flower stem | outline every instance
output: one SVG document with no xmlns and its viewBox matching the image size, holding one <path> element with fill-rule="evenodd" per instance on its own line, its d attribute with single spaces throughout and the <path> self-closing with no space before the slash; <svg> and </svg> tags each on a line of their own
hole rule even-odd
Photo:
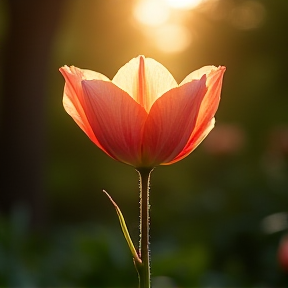
<svg viewBox="0 0 288 288">
<path fill-rule="evenodd" d="M 153 169 L 142 169 L 137 170 L 139 174 L 140 190 L 140 234 L 139 251 L 139 255 L 143 263 L 139 264 L 135 263 L 138 271 L 139 281 L 139 288 L 150 288 L 150 261 L 149 238 L 149 207 L 150 209 L 149 200 L 150 176 Z"/>
</svg>

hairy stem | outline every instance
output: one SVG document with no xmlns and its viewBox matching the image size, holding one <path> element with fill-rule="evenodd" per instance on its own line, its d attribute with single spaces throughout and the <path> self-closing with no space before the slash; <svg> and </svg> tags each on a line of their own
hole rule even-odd
<svg viewBox="0 0 288 288">
<path fill-rule="evenodd" d="M 139 281 L 139 288 L 150 288 L 150 261 L 149 238 L 149 207 L 150 209 L 149 200 L 150 176 L 153 169 L 138 169 L 140 184 L 140 234 L 139 251 L 139 255 L 143 263 L 139 264 L 135 263 L 138 271 Z"/>
</svg>

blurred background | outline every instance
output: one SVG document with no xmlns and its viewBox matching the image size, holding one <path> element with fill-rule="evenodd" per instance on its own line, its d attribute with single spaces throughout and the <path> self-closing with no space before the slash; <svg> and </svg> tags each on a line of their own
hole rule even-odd
<svg viewBox="0 0 288 288">
<path fill-rule="evenodd" d="M 203 143 L 187 158 L 174 165 L 157 167 L 152 174 L 151 200 L 151 247 L 153 288 L 186 287 L 286 287 L 288 283 L 288 242 L 287 238 L 288 182 L 288 93 L 287 89 L 288 43 L 288 0 L 282 0 L 88 0 L 1 0 L 0 5 L 0 63 L 1 151 L 0 234 L 0 287 L 136 287 L 138 281 L 129 250 L 122 235 L 114 208 L 101 190 L 106 189 L 121 208 L 136 246 L 138 242 L 138 176 L 133 168 L 117 162 L 104 155 L 85 135 L 63 109 L 62 100 L 64 81 L 58 69 L 66 64 L 101 72 L 110 78 L 129 60 L 141 54 L 153 58 L 167 67 L 179 84 L 190 72 L 206 65 L 226 65 L 220 106 L 216 116 L 216 126 Z"/>
</svg>

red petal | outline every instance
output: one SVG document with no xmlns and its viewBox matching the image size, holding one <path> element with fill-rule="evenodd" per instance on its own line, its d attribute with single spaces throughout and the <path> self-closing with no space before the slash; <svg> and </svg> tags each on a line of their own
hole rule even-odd
<svg viewBox="0 0 288 288">
<path fill-rule="evenodd" d="M 219 104 L 222 85 L 223 76 L 226 69 L 225 67 L 220 67 L 216 68 L 212 66 L 208 67 L 204 67 L 194 72 L 193 71 L 194 75 L 200 74 L 199 71 L 206 72 L 208 71 L 206 84 L 208 89 L 206 94 L 201 105 L 195 128 L 191 134 L 189 140 L 183 150 L 171 161 L 165 164 L 171 164 L 176 162 L 182 159 L 191 153 L 205 138 L 212 129 L 213 129 L 215 120 L 213 119 L 216 112 Z M 191 74 L 186 77 L 187 80 Z M 184 81 L 180 84 L 185 83 L 185 78 Z"/>
<path fill-rule="evenodd" d="M 186 145 L 179 155 L 172 160 L 172 161 L 165 163 L 161 164 L 164 165 L 169 165 L 177 162 L 188 156 L 191 152 L 195 150 L 197 147 L 206 137 L 214 127 L 215 125 L 215 118 L 211 118 L 213 119 L 206 125 L 205 130 L 197 137 L 198 138 L 194 137 L 194 133 L 192 131 L 193 138 L 191 135 Z"/>
<path fill-rule="evenodd" d="M 107 81 L 111 81 L 107 77 L 99 73 L 93 71 L 81 69 L 71 66 L 73 67 L 64 66 L 59 69 L 66 81 L 64 89 L 63 100 L 63 104 L 66 111 L 74 120 L 78 125 L 87 135 L 95 144 L 105 151 L 96 138 L 86 116 L 86 113 L 83 107 L 83 93 L 81 83 L 82 80 L 87 79 L 95 79 Z"/>
<path fill-rule="evenodd" d="M 143 126 L 147 117 L 146 111 L 124 91 L 112 83 L 103 81 L 92 80 L 90 81 L 82 81 L 82 85 L 84 94 L 84 105 L 86 115 L 94 134 L 105 151 L 114 158 L 122 162 L 135 166 L 139 165 L 141 158 L 141 143 Z"/>
<path fill-rule="evenodd" d="M 172 160 L 182 151 L 188 140 L 195 126 L 200 106 L 204 96 L 207 90 L 205 86 L 206 76 L 204 75 L 200 80 L 196 80 L 171 90 L 166 93 L 155 102 L 151 109 L 145 125 L 143 151 L 143 162 L 146 166 L 155 165 L 168 162 Z"/>
</svg>

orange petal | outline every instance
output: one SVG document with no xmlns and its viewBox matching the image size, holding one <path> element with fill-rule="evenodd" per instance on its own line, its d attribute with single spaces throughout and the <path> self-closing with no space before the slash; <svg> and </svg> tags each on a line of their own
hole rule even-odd
<svg viewBox="0 0 288 288">
<path fill-rule="evenodd" d="M 178 155 L 171 161 L 166 163 L 162 163 L 162 165 L 169 165 L 177 162 L 188 156 L 192 151 L 196 149 L 198 145 L 202 142 L 214 127 L 215 125 L 215 118 L 212 118 L 210 122 L 206 125 L 204 131 L 203 130 L 201 134 L 199 132 L 199 136 L 197 138 L 193 136 L 196 134 L 192 132 L 192 134 L 189 139 L 186 145 L 179 155 Z"/>
<path fill-rule="evenodd" d="M 205 86 L 206 76 L 204 75 L 200 80 L 196 80 L 171 90 L 166 93 L 155 102 L 151 109 L 145 125 L 143 144 L 143 163 L 147 166 L 151 165 L 152 162 L 154 166 L 171 161 L 183 150 L 195 126 L 200 106 L 204 96 L 207 90 Z"/>
<path fill-rule="evenodd" d="M 141 158 L 141 143 L 143 127 L 147 116 L 146 111 L 124 91 L 112 83 L 103 81 L 93 80 L 83 80 L 82 84 L 84 95 L 84 107 L 86 115 L 94 134 L 107 153 L 119 161 L 135 166 L 139 165 Z"/>
<path fill-rule="evenodd" d="M 143 106 L 148 113 L 155 100 L 171 89 L 179 86 L 169 71 L 162 65 L 153 59 L 142 56 L 138 56 L 137 58 L 134 58 L 126 64 L 121 68 L 119 70 L 112 80 L 113 83 L 125 91 L 142 106 Z"/>
<path fill-rule="evenodd" d="M 208 89 L 206 94 L 201 104 L 200 110 L 197 119 L 195 128 L 191 134 L 189 140 L 183 150 L 171 161 L 166 164 L 171 164 L 176 162 L 182 159 L 191 153 L 204 139 L 213 128 L 215 121 L 214 116 L 218 108 L 220 97 L 222 85 L 223 76 L 226 69 L 225 67 L 220 67 L 216 68 L 213 66 L 208 66 L 200 69 L 196 71 L 187 76 L 181 84 L 186 82 L 185 79 L 194 78 L 198 73 L 198 76 L 204 72 L 208 72 L 207 76 L 207 80 L 206 84 Z M 194 73 L 194 76 L 190 76 Z"/>
<path fill-rule="evenodd" d="M 201 79 L 201 78 L 204 74 L 207 75 L 209 75 L 214 69 L 214 71 L 218 69 L 216 66 L 211 65 L 209 66 L 205 66 L 199 69 L 192 72 L 184 78 L 184 80 L 178 85 L 182 85 L 184 84 L 193 81 L 191 80 Z"/>
<path fill-rule="evenodd" d="M 63 104 L 66 111 L 74 120 L 78 125 L 96 145 L 101 146 L 94 134 L 89 123 L 87 119 L 86 114 L 83 108 L 83 93 L 81 83 L 82 80 L 97 79 L 99 80 L 110 81 L 107 77 L 99 73 L 89 70 L 80 69 L 73 66 L 69 67 L 65 66 L 59 69 L 59 70 L 65 79 L 65 82 L 63 98 Z"/>
</svg>

